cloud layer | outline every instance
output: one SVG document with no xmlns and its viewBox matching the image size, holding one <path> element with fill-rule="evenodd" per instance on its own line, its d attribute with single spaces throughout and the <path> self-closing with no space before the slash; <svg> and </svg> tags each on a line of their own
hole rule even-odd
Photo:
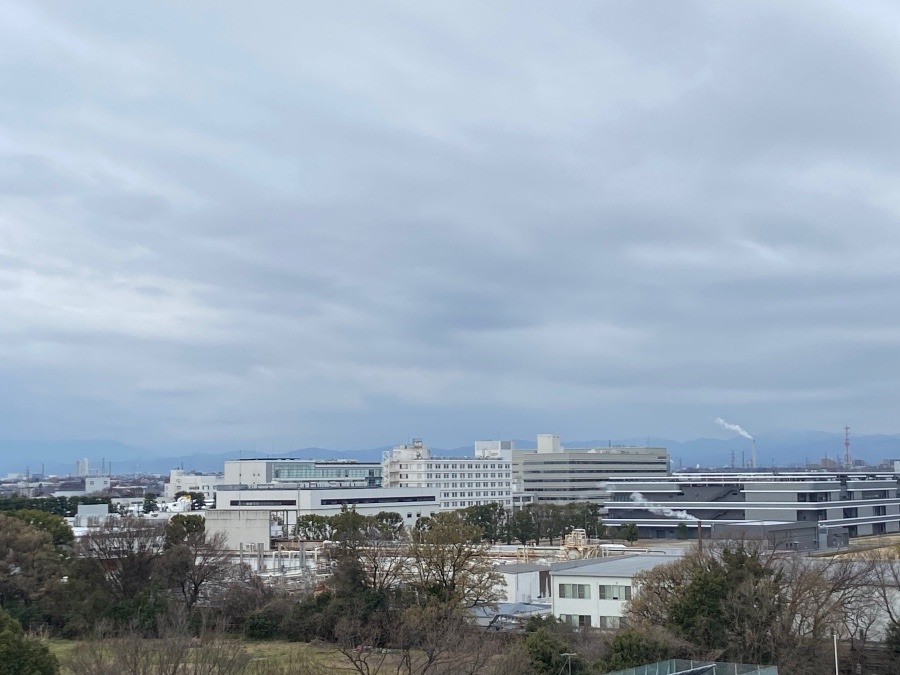
<svg viewBox="0 0 900 675">
<path fill-rule="evenodd" d="M 0 427 L 5 437 L 105 437 L 143 445 L 371 446 L 421 435 L 439 445 L 552 431 L 571 437 L 715 434 L 719 414 L 756 431 L 781 427 L 893 431 L 900 331 L 900 50 L 895 3 L 793 3 L 567 3 L 278 3 L 261 8 L 242 3 L 72 3 L 4 0 L 0 36 Z"/>
</svg>

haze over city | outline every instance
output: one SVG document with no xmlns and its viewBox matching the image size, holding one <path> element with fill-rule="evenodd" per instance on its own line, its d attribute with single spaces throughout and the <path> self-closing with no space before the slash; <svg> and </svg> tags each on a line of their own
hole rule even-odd
<svg viewBox="0 0 900 675">
<path fill-rule="evenodd" d="M 899 7 L 893 2 L 569 3 L 566 13 L 544 3 L 373 4 L 283 3 L 264 7 L 243 3 L 74 3 L 3 0 L 0 40 L 0 440 L 105 439 L 165 452 L 198 449 L 372 448 L 422 436 L 437 447 L 457 447 L 484 438 L 529 438 L 552 431 L 567 439 L 732 437 L 715 419 L 720 417 L 755 434 L 781 429 L 900 433 L 896 420 L 900 292 Z"/>
</svg>

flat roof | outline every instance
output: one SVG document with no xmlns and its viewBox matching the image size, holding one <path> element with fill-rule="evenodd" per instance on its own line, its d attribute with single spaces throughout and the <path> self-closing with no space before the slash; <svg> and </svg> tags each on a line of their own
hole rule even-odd
<svg viewBox="0 0 900 675">
<path fill-rule="evenodd" d="M 559 570 L 555 564 L 550 567 L 553 574 L 568 576 L 630 577 L 640 572 L 648 570 L 658 566 L 676 561 L 682 557 L 682 552 L 674 552 L 667 555 L 651 555 L 641 554 L 621 556 L 612 556 L 594 560 L 590 563 L 572 567 L 563 567 Z"/>
<path fill-rule="evenodd" d="M 502 573 L 509 573 L 513 574 L 524 573 L 539 571 L 547 571 L 551 569 L 550 564 L 528 563 L 519 563 L 501 564 L 503 563 L 494 565 L 495 571 Z"/>
</svg>

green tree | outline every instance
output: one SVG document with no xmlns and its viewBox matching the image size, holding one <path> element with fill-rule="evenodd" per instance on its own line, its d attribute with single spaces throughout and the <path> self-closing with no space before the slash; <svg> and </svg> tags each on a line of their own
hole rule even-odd
<svg viewBox="0 0 900 675">
<path fill-rule="evenodd" d="M 294 535 L 305 541 L 321 541 L 330 540 L 333 535 L 333 528 L 331 518 L 327 516 L 323 516 L 315 514 L 305 514 L 299 516 L 293 530 Z"/>
<path fill-rule="evenodd" d="M 618 530 L 618 536 L 622 539 L 632 544 L 638 539 L 639 536 L 637 524 L 633 523 L 627 523 L 620 526 Z"/>
<path fill-rule="evenodd" d="M 147 514 L 158 511 L 158 506 L 156 500 L 158 496 L 157 493 L 149 492 L 145 493 L 143 505 L 142 509 L 143 513 Z"/>
<path fill-rule="evenodd" d="M 531 510 L 522 508 L 515 511 L 510 518 L 508 526 L 509 530 L 509 534 L 512 539 L 520 542 L 524 547 L 531 540 L 536 539 L 537 535 L 534 521 Z"/>
<path fill-rule="evenodd" d="M 604 672 L 626 669 L 679 657 L 684 655 L 671 639 L 664 638 L 651 631 L 644 631 L 632 628 L 622 631 L 615 635 L 605 656 L 600 664 Z"/>
<path fill-rule="evenodd" d="M 7 511 L 6 515 L 22 520 L 37 529 L 48 533 L 51 537 L 55 546 L 60 547 L 70 547 L 74 542 L 74 534 L 71 527 L 63 517 L 49 512 L 35 509 L 24 509 L 13 511 Z"/>
<path fill-rule="evenodd" d="M 170 549 L 184 543 L 190 536 L 198 533 L 202 535 L 205 531 L 205 519 L 201 516 L 196 516 L 181 514 L 176 514 L 165 524 L 164 539 L 164 549 Z"/>
<path fill-rule="evenodd" d="M 390 541 L 397 541 L 402 538 L 404 531 L 403 517 L 398 513 L 381 511 L 374 516 L 375 533 L 379 539 Z"/>
<path fill-rule="evenodd" d="M 56 658 L 50 652 L 46 645 L 35 639 L 26 637 L 21 625 L 7 612 L 0 608 L 0 675 L 57 675 L 59 671 L 59 666 Z"/>
<path fill-rule="evenodd" d="M 48 593 L 58 586 L 66 572 L 63 557 L 54 545 L 51 535 L 30 525 L 22 519 L 0 514 L 0 606 L 12 612 L 20 620 L 29 623 L 41 617 L 40 604 Z"/>
<path fill-rule="evenodd" d="M 501 575 L 495 572 L 487 554 L 487 545 L 481 542 L 481 530 L 465 522 L 458 511 L 437 513 L 432 517 L 429 529 L 415 533 L 410 552 L 413 573 L 418 576 L 418 586 L 426 593 L 444 602 L 473 606 L 495 603 L 498 598 L 497 589 L 503 582 Z"/>
<path fill-rule="evenodd" d="M 583 674 L 589 672 L 588 666 L 582 657 L 574 653 L 571 645 L 549 626 L 541 626 L 528 634 L 525 640 L 525 646 L 531 662 L 532 669 L 539 675 L 558 675 L 562 673 L 568 673 L 570 667 L 573 674 Z"/>
<path fill-rule="evenodd" d="M 503 505 L 498 502 L 490 502 L 468 507 L 462 510 L 463 518 L 470 524 L 480 529 L 484 538 L 492 545 L 503 537 L 508 515 Z"/>
<path fill-rule="evenodd" d="M 689 533 L 687 525 L 683 522 L 679 522 L 676 527 L 676 535 L 679 540 L 685 540 L 689 538 Z"/>
</svg>

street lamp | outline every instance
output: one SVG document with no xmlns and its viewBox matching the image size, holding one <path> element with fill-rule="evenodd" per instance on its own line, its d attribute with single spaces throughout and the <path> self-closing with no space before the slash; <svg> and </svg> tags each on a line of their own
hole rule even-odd
<svg viewBox="0 0 900 675">
<path fill-rule="evenodd" d="M 567 662 L 566 666 L 568 670 L 568 675 L 571 675 L 572 672 L 571 657 L 577 655 L 577 653 L 561 653 L 560 655 L 567 658 Z"/>
</svg>

